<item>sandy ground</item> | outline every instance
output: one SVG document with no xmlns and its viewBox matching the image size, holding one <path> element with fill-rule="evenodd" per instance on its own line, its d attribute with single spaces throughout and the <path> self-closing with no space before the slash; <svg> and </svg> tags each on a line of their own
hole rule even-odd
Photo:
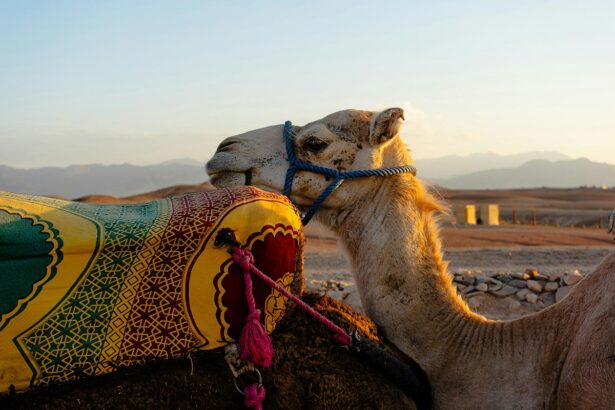
<svg viewBox="0 0 615 410">
<path fill-rule="evenodd" d="M 544 274 L 573 272 L 577 270 L 584 274 L 590 273 L 608 253 L 615 251 L 615 243 L 604 229 L 559 228 L 536 226 L 504 226 L 500 227 L 475 227 L 471 228 L 449 227 L 443 229 L 444 257 L 449 263 L 449 271 L 466 275 L 523 272 L 528 268 L 537 269 Z M 324 292 L 349 304 L 362 312 L 361 302 L 353 278 L 349 260 L 331 233 L 324 228 L 312 224 L 307 230 L 305 263 L 306 285 L 309 289 Z M 478 312 L 495 319 L 508 319 L 521 316 L 540 310 L 553 301 L 535 304 L 518 303 L 514 297 L 499 298 L 487 294 L 471 297 L 470 306 Z"/>
</svg>

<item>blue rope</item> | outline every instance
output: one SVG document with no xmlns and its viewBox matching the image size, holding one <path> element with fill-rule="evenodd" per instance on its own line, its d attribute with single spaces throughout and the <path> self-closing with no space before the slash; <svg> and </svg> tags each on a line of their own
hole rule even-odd
<svg viewBox="0 0 615 410">
<path fill-rule="evenodd" d="M 331 194 L 334 191 L 342 184 L 344 180 L 354 178 L 376 176 L 381 177 L 394 175 L 402 173 L 410 173 L 416 176 L 416 168 L 412 166 L 399 166 L 384 168 L 361 170 L 344 171 L 342 172 L 335 169 L 324 167 L 301 161 L 296 158 L 292 136 L 292 122 L 286 121 L 284 125 L 284 134 L 286 150 L 289 162 L 289 167 L 286 174 L 284 189 L 283 193 L 292 201 L 291 194 L 295 174 L 299 170 L 321 174 L 333 178 L 333 180 L 308 209 L 302 220 L 304 226 L 308 223 L 319 208 Z"/>
</svg>

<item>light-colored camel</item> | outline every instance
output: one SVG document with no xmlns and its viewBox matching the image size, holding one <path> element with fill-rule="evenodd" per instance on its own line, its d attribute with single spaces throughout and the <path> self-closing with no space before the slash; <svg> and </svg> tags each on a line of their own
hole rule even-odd
<svg viewBox="0 0 615 410">
<path fill-rule="evenodd" d="M 431 380 L 436 409 L 598 409 L 615 408 L 615 255 L 610 255 L 562 301 L 538 313 L 512 321 L 490 320 L 470 310 L 454 289 L 442 256 L 435 212 L 441 207 L 415 176 L 402 174 L 386 178 L 368 178 L 346 181 L 326 202 L 316 217 L 336 232 L 350 255 L 363 306 L 368 315 L 383 328 L 388 339 L 423 366 Z M 393 107 L 380 113 L 352 110 L 341 111 L 301 127 L 294 127 L 294 143 L 298 159 L 341 170 L 361 169 L 411 164 L 410 154 L 398 135 L 404 111 Z M 284 146 L 282 124 L 227 138 L 206 167 L 215 186 L 243 185 L 248 178 L 254 186 L 277 192 L 282 191 L 288 163 Z M 300 171 L 295 178 L 292 195 L 299 207 L 309 205 L 329 182 L 323 176 Z"/>
</svg>

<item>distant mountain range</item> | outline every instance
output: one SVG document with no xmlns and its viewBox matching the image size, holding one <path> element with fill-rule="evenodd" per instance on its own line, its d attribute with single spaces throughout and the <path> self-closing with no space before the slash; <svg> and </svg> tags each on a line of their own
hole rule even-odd
<svg viewBox="0 0 615 410">
<path fill-rule="evenodd" d="M 451 155 L 438 158 L 426 159 L 419 159 L 415 160 L 415 164 L 419 170 L 421 178 L 431 181 L 435 181 L 444 180 L 466 174 L 492 169 L 517 167 L 529 161 L 539 159 L 541 160 L 554 161 L 568 160 L 572 158 L 555 151 L 538 151 L 509 155 L 500 155 L 492 152 L 480 153 L 475 153 L 467 156 Z"/>
<path fill-rule="evenodd" d="M 558 188 L 586 186 L 602 186 L 615 187 L 615 165 L 611 164 L 593 162 L 585 158 L 557 161 L 533 160 L 516 167 L 493 169 L 471 173 L 444 180 L 435 181 L 438 185 L 453 189 L 499 189 L 543 187 Z"/>
<path fill-rule="evenodd" d="M 137 166 L 128 164 L 114 165 L 75 165 L 63 168 L 59 167 L 49 167 L 34 169 L 18 169 L 0 165 L 0 190 L 23 193 L 62 197 L 72 199 L 88 195 L 101 194 L 123 197 L 181 184 L 198 184 L 208 180 L 203 164 L 193 160 L 184 159 L 146 166 Z"/>
<path fill-rule="evenodd" d="M 416 164 L 420 178 L 442 187 L 454 189 L 499 189 L 545 187 L 615 186 L 615 165 L 593 162 L 587 159 L 572 159 L 558 152 L 531 152 L 517 155 L 500 155 L 492 153 L 475 154 L 467 156 L 449 156 L 440 158 L 417 160 Z M 49 167 L 34 169 L 18 169 L 0 165 L 0 190 L 68 198 L 74 199 L 90 195 L 107 195 L 117 197 L 125 197 L 178 185 L 202 184 L 208 180 L 203 163 L 187 157 L 147 166 L 137 166 L 128 164 L 114 165 L 76 165 L 63 168 Z"/>
</svg>

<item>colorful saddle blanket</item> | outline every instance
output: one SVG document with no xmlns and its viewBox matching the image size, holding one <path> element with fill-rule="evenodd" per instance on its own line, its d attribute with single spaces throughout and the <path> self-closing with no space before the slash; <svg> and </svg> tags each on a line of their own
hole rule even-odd
<svg viewBox="0 0 615 410">
<path fill-rule="evenodd" d="M 117 367 L 143 362 L 148 359 L 179 357 L 197 349 L 213 349 L 233 342 L 239 335 L 247 314 L 242 271 L 231 259 L 228 250 L 214 246 L 215 235 L 221 228 L 231 228 L 239 241 L 253 252 L 256 266 L 279 283 L 296 293 L 302 290 L 303 239 L 300 216 L 285 197 L 249 187 L 240 187 L 190 194 L 136 205 L 95 205 L 0 192 L 0 392 L 7 392 L 12 384 L 19 391 L 31 386 L 110 372 Z M 285 312 L 286 299 L 255 278 L 254 293 L 264 327 L 271 332 Z"/>
</svg>

